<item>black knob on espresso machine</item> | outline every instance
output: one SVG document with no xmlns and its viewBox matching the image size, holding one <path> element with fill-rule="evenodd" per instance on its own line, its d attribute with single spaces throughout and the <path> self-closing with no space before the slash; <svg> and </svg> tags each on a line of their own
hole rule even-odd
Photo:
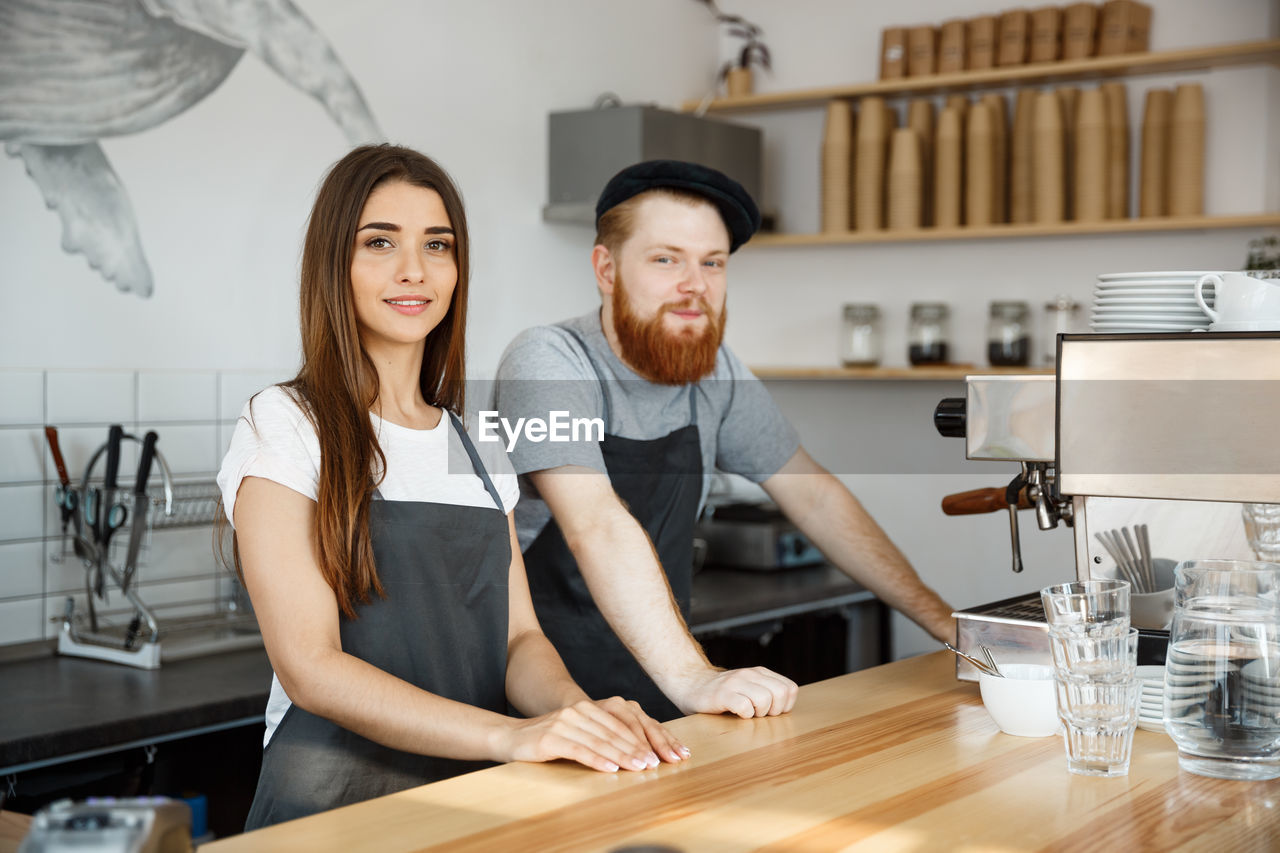
<svg viewBox="0 0 1280 853">
<path fill-rule="evenodd" d="M 943 398 L 935 409 L 933 417 L 934 424 L 938 432 L 944 437 L 966 437 L 967 431 L 967 402 L 965 398 Z"/>
</svg>

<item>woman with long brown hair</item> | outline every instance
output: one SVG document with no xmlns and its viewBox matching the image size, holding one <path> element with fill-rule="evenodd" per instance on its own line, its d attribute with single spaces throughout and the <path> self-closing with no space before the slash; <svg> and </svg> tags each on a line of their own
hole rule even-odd
<svg viewBox="0 0 1280 853">
<path fill-rule="evenodd" d="M 464 411 L 464 348 L 468 279 L 468 237 L 461 197 L 447 174 L 435 162 L 409 149 L 385 145 L 357 148 L 336 164 L 323 182 L 310 217 L 301 266 L 302 369 L 294 380 L 258 393 L 245 408 L 218 477 L 228 518 L 234 523 L 236 564 L 253 603 L 274 672 L 261 773 L 247 828 L 256 828 L 452 776 L 496 761 L 570 759 L 600 771 L 637 770 L 686 757 L 688 752 L 634 703 L 616 697 L 593 703 L 572 680 L 536 621 L 510 513 L 518 497 L 515 476 L 498 444 L 474 445 L 459 419 Z M 506 716 L 508 704 L 527 718 Z"/>
</svg>

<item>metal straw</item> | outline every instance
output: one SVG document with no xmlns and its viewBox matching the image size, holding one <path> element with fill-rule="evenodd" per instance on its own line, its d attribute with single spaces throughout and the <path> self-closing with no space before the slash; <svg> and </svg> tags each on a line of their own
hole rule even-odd
<svg viewBox="0 0 1280 853">
<path fill-rule="evenodd" d="M 997 677 L 1004 677 L 998 670 L 994 669 L 985 662 L 963 652 L 953 646 L 949 643 L 944 641 L 943 645 L 949 650 L 972 664 L 977 669 L 981 672 Z"/>
</svg>

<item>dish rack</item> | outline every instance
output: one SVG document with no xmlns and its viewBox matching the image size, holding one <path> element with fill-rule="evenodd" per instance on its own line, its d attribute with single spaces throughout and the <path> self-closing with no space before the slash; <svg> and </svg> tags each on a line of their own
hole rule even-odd
<svg viewBox="0 0 1280 853">
<path fill-rule="evenodd" d="M 221 493 L 215 481 L 211 480 L 173 482 L 171 506 L 165 511 L 166 499 L 152 499 L 149 515 L 151 519 L 149 526 L 150 530 L 158 530 L 212 525 L 220 511 Z"/>
<path fill-rule="evenodd" d="M 217 596 L 211 610 L 207 599 L 147 605 L 118 561 L 119 538 L 111 542 L 102 564 L 106 578 L 123 594 L 128 607 L 105 610 L 99 606 L 107 603 L 105 584 L 101 598 L 86 581 L 86 612 L 77 612 L 76 599 L 68 596 L 61 618 L 57 648 L 60 654 L 103 660 L 143 669 L 158 669 L 162 662 L 263 645 L 247 596 L 236 578 L 228 576 L 219 586 L 230 585 L 226 594 Z M 141 551 L 151 552 L 153 531 L 211 526 L 221 510 L 219 488 L 214 480 L 175 481 L 158 450 L 154 456 L 161 473 L 162 495 L 150 498 L 143 518 L 130 518 L 128 533 L 132 534 L 134 524 L 143 524 Z M 97 459 L 95 454 L 78 489 L 72 488 L 80 508 L 90 489 L 90 474 Z M 132 493 L 121 491 L 120 496 L 132 497 Z M 86 572 L 93 567 L 86 559 Z M 111 512 L 110 505 L 99 511 Z"/>
</svg>

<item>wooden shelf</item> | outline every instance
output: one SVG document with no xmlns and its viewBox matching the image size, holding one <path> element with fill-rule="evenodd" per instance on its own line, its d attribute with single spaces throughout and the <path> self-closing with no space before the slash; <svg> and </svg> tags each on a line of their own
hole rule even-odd
<svg viewBox="0 0 1280 853">
<path fill-rule="evenodd" d="M 1280 212 L 1226 216 L 1159 217 L 1088 222 L 1009 224 L 955 228 L 922 228 L 914 229 L 790 234 L 778 233 L 759 233 L 745 247 L 808 246 L 873 243 L 922 242 L 956 240 L 1054 236 L 1091 235 L 1268 227 L 1280 227 Z"/>
<path fill-rule="evenodd" d="M 1241 65 L 1264 64 L 1280 65 L 1280 39 L 1266 40 L 1177 50 L 1131 54 L 896 79 L 876 82 L 713 99 L 705 105 L 707 111 L 755 111 L 819 106 L 832 99 L 878 95 L 886 97 L 935 94 L 1018 85 L 1075 81 L 1105 77 L 1132 76 L 1200 70 Z M 686 113 L 702 109 L 703 101 L 691 100 L 682 105 Z"/>
<path fill-rule="evenodd" d="M 970 375 L 1054 375 L 1054 368 L 1008 367 L 981 367 L 970 364 L 944 364 L 918 367 L 776 367 L 764 366 L 751 368 L 753 373 L 762 380 L 794 379 L 818 380 L 921 381 L 938 381 L 961 380 Z"/>
</svg>

